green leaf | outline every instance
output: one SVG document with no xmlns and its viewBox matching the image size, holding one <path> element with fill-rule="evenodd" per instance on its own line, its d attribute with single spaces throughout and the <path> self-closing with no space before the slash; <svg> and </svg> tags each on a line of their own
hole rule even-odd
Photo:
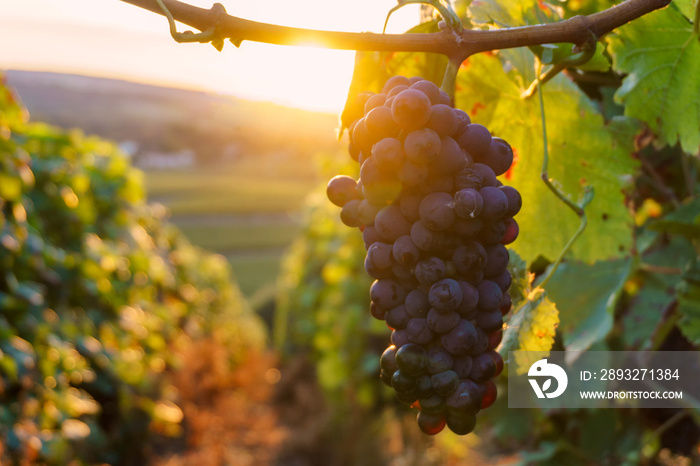
<svg viewBox="0 0 700 466">
<path fill-rule="evenodd" d="M 596 42 L 596 51 L 594 55 L 590 60 L 585 63 L 581 65 L 575 67 L 579 69 L 585 71 L 596 71 L 605 72 L 609 70 L 611 66 L 609 59 L 605 55 L 605 45 L 600 42 Z"/>
<path fill-rule="evenodd" d="M 659 316 L 676 298 L 675 288 L 681 282 L 682 278 L 680 274 L 655 273 L 643 271 L 639 274 L 642 280 L 639 291 L 631 300 L 629 307 L 622 320 L 624 331 L 621 336 L 625 342 L 626 346 L 637 347 L 650 339 L 654 331 L 659 324 Z M 688 241 L 677 236 L 668 244 L 663 247 L 658 248 L 643 256 L 642 262 L 653 266 L 662 267 L 685 268 L 694 256 L 694 249 Z"/>
<path fill-rule="evenodd" d="M 631 259 L 623 259 L 615 261 L 601 261 L 591 265 L 578 262 L 562 263 L 547 285 L 547 291 L 560 310 L 560 329 L 566 349 L 572 351 L 582 351 L 587 349 L 593 344 L 605 338 L 613 327 L 613 314 L 619 295 L 631 269 Z"/>
<path fill-rule="evenodd" d="M 656 231 L 661 231 L 684 236 L 690 240 L 700 237 L 700 198 L 696 198 L 680 207 L 662 218 L 649 225 L 649 229 Z"/>
<path fill-rule="evenodd" d="M 574 258 L 590 263 L 624 255 L 631 247 L 633 219 L 626 205 L 623 191 L 639 165 L 631 156 L 636 128 L 627 118 L 606 124 L 594 105 L 572 82 L 560 75 L 543 86 L 550 156 L 549 173 L 555 184 L 575 201 L 583 194 L 583 183 L 595 187 L 595 198 L 587 208 L 588 227 L 572 248 Z M 540 110 L 537 95 L 527 100 L 519 97 L 531 81 L 522 79 L 518 69 L 532 67 L 534 58 L 516 54 L 518 68 L 505 72 L 498 57 L 481 54 L 470 58 L 463 66 L 457 81 L 457 106 L 467 111 L 475 122 L 483 124 L 495 135 L 507 140 L 517 155 L 517 160 L 503 181 L 519 190 L 524 200 L 522 210 L 516 217 L 522 235 L 510 246 L 529 264 L 540 255 L 553 260 L 579 227 L 580 219 L 550 191 L 541 180 L 543 149 Z"/>
<path fill-rule="evenodd" d="M 0 198 L 9 201 L 15 201 L 19 199 L 21 195 L 22 191 L 22 185 L 20 177 L 11 176 L 5 173 L 0 173 Z"/>
<path fill-rule="evenodd" d="M 559 321 L 559 313 L 556 307 L 546 296 L 545 291 L 539 288 L 532 291 L 522 306 L 514 312 L 505 330 L 502 344 L 499 351 L 502 356 L 507 357 L 510 351 L 549 352 L 554 342 L 554 338 Z"/>
<path fill-rule="evenodd" d="M 692 30 L 692 24 L 675 8 L 666 8 L 646 15 L 620 28 L 608 37 L 614 70 L 627 74 L 615 98 L 625 105 L 625 115 L 643 120 L 660 138 L 661 142 L 672 146 L 679 142 L 685 152 L 696 154 L 700 146 L 700 63 L 700 43 Z"/>
<path fill-rule="evenodd" d="M 522 26 L 530 24 L 539 24 L 552 22 L 561 19 L 561 14 L 560 10 L 552 5 L 542 1 L 532 0 L 480 0 L 471 3 L 468 12 L 470 20 L 476 24 L 494 24 L 501 27 L 505 27 Z"/>
<path fill-rule="evenodd" d="M 671 5 L 679 10 L 684 16 L 690 20 L 693 20 L 697 3 L 698 0 L 674 0 Z"/>
<path fill-rule="evenodd" d="M 696 346 L 700 344 L 700 265 L 696 262 L 693 268 L 684 275 L 684 280 L 677 286 L 678 296 L 678 311 L 682 316 L 678 323 L 678 327 L 687 339 Z"/>
</svg>

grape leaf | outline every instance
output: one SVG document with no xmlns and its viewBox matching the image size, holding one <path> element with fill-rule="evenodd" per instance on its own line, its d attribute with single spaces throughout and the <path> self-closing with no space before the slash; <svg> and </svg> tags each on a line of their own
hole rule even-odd
<svg viewBox="0 0 700 466">
<path fill-rule="evenodd" d="M 662 231 L 682 235 L 691 240 L 700 237 L 700 199 L 694 199 L 678 208 L 674 211 L 649 225 L 649 229 L 656 231 Z"/>
<path fill-rule="evenodd" d="M 673 147 L 678 141 L 685 152 L 696 154 L 700 146 L 700 42 L 692 30 L 692 24 L 675 8 L 666 8 L 644 16 L 620 28 L 608 37 L 609 49 L 613 58 L 613 66 L 616 71 L 627 74 L 615 96 L 617 100 L 625 105 L 625 115 L 643 120 L 660 137 L 660 141 Z"/>
<path fill-rule="evenodd" d="M 471 2 L 468 10 L 469 18 L 474 24 L 493 24 L 504 27 L 522 26 L 530 24 L 540 24 L 552 22 L 561 19 L 561 11 L 550 4 L 536 0 L 475 0 Z"/>
<path fill-rule="evenodd" d="M 557 186 L 575 201 L 583 192 L 582 183 L 595 187 L 595 197 L 587 208 L 588 228 L 573 246 L 572 253 L 575 258 L 590 263 L 623 255 L 631 248 L 633 221 L 622 192 L 638 164 L 631 156 L 633 136 L 637 129 L 629 119 L 615 120 L 607 125 L 590 100 L 572 82 L 558 75 L 544 86 L 544 94 L 550 155 L 549 174 Z M 482 54 L 470 58 L 463 66 L 457 81 L 457 106 L 468 112 L 474 121 L 488 127 L 493 134 L 503 138 L 510 143 L 517 155 L 517 159 L 503 181 L 519 190 L 524 200 L 522 210 L 516 217 L 520 227 L 520 238 L 510 246 L 529 264 L 539 255 L 554 260 L 579 226 L 579 218 L 548 190 L 540 178 L 543 149 L 540 112 L 538 98 L 521 99 L 520 94 L 528 84 L 513 67 L 506 74 L 498 57 Z M 526 57 L 519 55 L 519 68 L 527 63 Z"/>
<path fill-rule="evenodd" d="M 592 265 L 576 262 L 562 263 L 546 286 L 550 297 L 557 305 L 560 311 L 560 329 L 566 349 L 572 351 L 582 351 L 588 349 L 592 344 L 605 338 L 613 326 L 613 314 L 617 300 L 631 269 L 631 259 L 623 259 L 615 261 L 601 261 Z"/>
<path fill-rule="evenodd" d="M 659 316 L 676 298 L 675 288 L 681 280 L 681 275 L 654 273 L 645 271 L 641 273 L 641 281 L 638 292 L 631 300 L 629 307 L 623 317 L 622 322 L 624 330 L 622 337 L 628 347 L 638 347 L 650 338 L 659 323 Z M 668 244 L 653 250 L 643 256 L 642 262 L 653 266 L 683 268 L 687 265 L 694 255 L 694 251 L 691 244 L 683 238 L 676 237 Z"/>
<path fill-rule="evenodd" d="M 532 291 L 522 306 L 514 312 L 504 332 L 503 341 L 498 351 L 504 358 L 508 356 L 508 352 L 513 351 L 542 352 L 548 353 L 554 342 L 555 331 L 559 323 L 559 313 L 554 303 L 547 299 L 546 294 L 543 289 L 539 288 Z"/>
</svg>

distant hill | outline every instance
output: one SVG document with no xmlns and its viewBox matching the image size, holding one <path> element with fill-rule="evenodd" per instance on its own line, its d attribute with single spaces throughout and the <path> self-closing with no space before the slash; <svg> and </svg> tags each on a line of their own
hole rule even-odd
<svg viewBox="0 0 700 466">
<path fill-rule="evenodd" d="M 268 155 L 300 158 L 308 161 L 309 157 L 319 152 L 336 152 L 340 148 L 336 138 L 337 116 L 278 106 L 270 103 L 248 101 L 232 97 L 203 92 L 155 86 L 118 80 L 57 73 L 9 70 L 5 73 L 8 81 L 15 88 L 34 119 L 66 128 L 79 128 L 88 134 L 94 134 L 118 141 L 133 152 L 138 165 L 148 166 L 145 159 L 168 158 L 171 154 L 184 164 L 191 159 L 196 163 L 205 165 L 245 156 L 264 157 Z"/>
</svg>

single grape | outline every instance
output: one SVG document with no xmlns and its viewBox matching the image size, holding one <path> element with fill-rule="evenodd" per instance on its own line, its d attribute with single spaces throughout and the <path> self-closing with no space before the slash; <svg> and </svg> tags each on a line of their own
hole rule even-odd
<svg viewBox="0 0 700 466">
<path fill-rule="evenodd" d="M 420 251 L 413 243 L 409 235 L 405 235 L 396 239 L 396 240 L 393 244 L 392 251 L 392 255 L 395 261 L 401 265 L 412 266 L 417 262 L 420 256 Z"/>
<path fill-rule="evenodd" d="M 440 136 L 434 130 L 427 128 L 422 128 L 411 132 L 405 138 L 403 147 L 407 158 L 411 161 L 418 164 L 424 164 L 431 163 L 439 157 L 442 145 Z"/>
<path fill-rule="evenodd" d="M 515 219 L 511 218 L 507 218 L 504 222 L 505 230 L 503 237 L 500 244 L 506 245 L 510 244 L 516 240 L 519 234 L 519 227 Z"/>
<path fill-rule="evenodd" d="M 443 348 L 451 354 L 459 356 L 467 353 L 474 345 L 476 341 L 476 331 L 474 327 L 469 321 L 462 319 L 454 329 L 440 337 Z"/>
<path fill-rule="evenodd" d="M 388 326 L 393 329 L 401 329 L 405 328 L 407 324 L 411 317 L 406 311 L 405 306 L 402 304 L 391 309 L 386 312 L 385 316 L 385 320 Z"/>
<path fill-rule="evenodd" d="M 473 123 L 468 125 L 464 131 L 458 136 L 458 141 L 459 145 L 472 155 L 477 162 L 480 162 L 488 156 L 492 140 L 491 135 L 487 128 L 479 124 Z"/>
<path fill-rule="evenodd" d="M 473 364 L 472 356 L 468 355 L 464 355 L 457 357 L 455 357 L 452 368 L 457 374 L 460 379 L 466 379 L 471 372 Z"/>
<path fill-rule="evenodd" d="M 371 301 L 380 307 L 388 310 L 401 304 L 404 302 L 406 296 L 406 292 L 398 283 L 393 280 L 377 280 L 370 286 L 370 293 Z"/>
<path fill-rule="evenodd" d="M 372 151 L 372 155 L 377 166 L 380 170 L 391 171 L 397 171 L 401 166 L 405 157 L 404 154 L 401 142 L 393 137 L 388 137 L 383 139 L 382 139 L 373 146 Z"/>
<path fill-rule="evenodd" d="M 374 263 L 371 256 L 367 255 L 365 258 L 364 265 L 366 273 L 371 277 L 380 280 L 391 279 L 395 277 L 391 269 L 381 268 Z"/>
<path fill-rule="evenodd" d="M 503 335 L 503 331 L 502 329 L 491 333 L 488 336 L 488 342 L 487 349 L 489 350 L 494 349 L 498 347 L 502 340 Z M 502 357 L 501 360 L 502 362 Z"/>
<path fill-rule="evenodd" d="M 356 189 L 357 182 L 352 177 L 341 175 L 339 175 L 332 178 L 327 185 L 327 195 L 330 201 L 337 206 L 342 207 L 351 200 L 360 199 Z"/>
<path fill-rule="evenodd" d="M 433 394 L 432 384 L 430 376 L 431 375 L 425 374 L 419 376 L 417 382 L 415 390 L 416 395 L 420 398 L 424 398 L 429 397 Z"/>
<path fill-rule="evenodd" d="M 445 277 L 446 272 L 445 263 L 440 259 L 433 256 L 420 261 L 416 264 L 415 271 L 416 279 L 421 283 L 428 284 L 432 284 Z"/>
<path fill-rule="evenodd" d="M 409 343 L 400 348 L 396 353 L 396 360 L 399 370 L 410 376 L 419 376 L 427 369 L 428 361 L 427 353 L 419 344 Z"/>
<path fill-rule="evenodd" d="M 410 319 L 406 327 L 406 334 L 410 342 L 422 345 L 430 343 L 434 337 L 434 332 L 428 327 L 427 319 L 423 318 L 414 318 Z"/>
<path fill-rule="evenodd" d="M 376 242 L 383 241 L 384 239 L 376 230 L 373 226 L 366 226 L 362 233 L 363 239 L 365 245 L 365 249 L 369 249 L 370 246 Z"/>
<path fill-rule="evenodd" d="M 450 136 L 455 133 L 460 123 L 452 108 L 450 106 L 442 104 L 437 104 L 432 106 L 430 118 L 426 126 L 434 131 L 440 136 Z"/>
<path fill-rule="evenodd" d="M 483 269 L 486 264 L 487 258 L 487 254 L 485 248 L 480 243 L 473 241 L 467 241 L 464 245 L 457 248 L 452 257 L 452 261 L 458 273 L 463 274 L 467 274 L 475 270 Z"/>
<path fill-rule="evenodd" d="M 506 294 L 512 283 L 512 278 L 510 273 L 508 270 L 504 270 L 501 274 L 491 277 L 488 279 L 498 284 L 502 291 Z"/>
<path fill-rule="evenodd" d="M 481 310 L 488 310 L 497 309 L 501 301 L 503 293 L 499 285 L 489 280 L 484 280 L 476 287 L 479 294 L 479 301 L 478 305 Z"/>
<path fill-rule="evenodd" d="M 493 221 L 494 220 L 502 218 L 506 214 L 508 207 L 508 201 L 505 194 L 498 188 L 494 187 L 487 187 L 481 188 L 480 193 L 483 200 L 483 207 L 481 215 L 484 219 Z"/>
<path fill-rule="evenodd" d="M 423 197 L 421 193 L 415 190 L 404 190 L 401 194 L 398 200 L 400 209 L 405 218 L 412 222 L 419 220 L 419 207 Z"/>
<path fill-rule="evenodd" d="M 376 142 L 375 138 L 368 130 L 365 123 L 365 119 L 361 118 L 354 126 L 352 132 L 352 140 L 355 145 L 363 152 L 370 153 L 372 145 Z"/>
<path fill-rule="evenodd" d="M 459 379 L 455 371 L 450 370 L 432 375 L 431 378 L 433 389 L 438 395 L 446 397 L 454 392 L 458 387 L 459 383 Z"/>
<path fill-rule="evenodd" d="M 479 190 L 482 186 L 483 180 L 481 174 L 471 166 L 467 165 L 455 176 L 455 180 L 454 185 L 456 190 L 459 190 L 467 188 Z"/>
<path fill-rule="evenodd" d="M 445 192 L 435 192 L 425 196 L 419 207 L 419 215 L 422 223 L 430 229 L 436 231 L 443 231 L 448 229 L 454 221 L 455 217 L 453 199 L 451 195 Z"/>
<path fill-rule="evenodd" d="M 479 241 L 485 246 L 490 246 L 502 243 L 506 229 L 505 223 L 499 220 L 495 220 L 484 224 L 479 232 L 478 237 Z"/>
<path fill-rule="evenodd" d="M 497 395 L 497 388 L 493 380 L 489 380 L 482 385 L 482 403 L 481 408 L 485 409 L 489 407 L 496 401 Z"/>
<path fill-rule="evenodd" d="M 409 79 L 403 76 L 398 75 L 392 77 L 388 79 L 382 89 L 382 93 L 387 93 L 395 87 L 400 85 L 409 86 L 412 84 Z"/>
<path fill-rule="evenodd" d="M 509 261 L 509 253 L 503 244 L 496 244 L 498 245 L 488 246 L 485 248 L 487 255 L 487 260 L 484 269 L 484 273 L 486 277 L 498 276 L 505 271 Z"/>
<path fill-rule="evenodd" d="M 360 200 L 354 199 L 345 203 L 341 209 L 340 216 L 341 221 L 347 226 L 352 227 L 358 227 L 362 225 L 359 219 L 358 212 L 358 207 Z"/>
<path fill-rule="evenodd" d="M 402 216 L 400 209 L 395 203 L 381 209 L 378 213 L 375 219 L 375 227 L 380 235 L 392 242 L 402 236 L 410 234 L 412 224 Z"/>
<path fill-rule="evenodd" d="M 480 214 L 483 207 L 483 200 L 480 193 L 476 189 L 466 188 L 456 192 L 454 196 L 454 210 L 456 215 L 464 219 L 472 219 Z"/>
<path fill-rule="evenodd" d="M 512 299 L 509 293 L 504 293 L 503 297 L 499 305 L 499 309 L 504 316 L 510 312 L 512 305 Z"/>
<path fill-rule="evenodd" d="M 393 117 L 397 124 L 402 128 L 406 130 L 411 130 L 419 128 L 425 125 L 430 118 L 431 104 L 430 100 L 423 92 L 413 89 L 406 89 L 397 94 L 391 108 Z M 396 88 L 388 94 L 389 97 Z"/>
<path fill-rule="evenodd" d="M 417 381 L 416 377 L 409 376 L 400 369 L 393 373 L 392 380 L 392 385 L 394 389 L 398 392 L 407 393 L 411 391 L 416 387 Z"/>
<path fill-rule="evenodd" d="M 386 269 L 390 268 L 393 262 L 392 259 L 392 245 L 380 242 L 378 242 L 371 245 L 367 252 L 367 257 L 371 259 L 376 266 L 381 269 Z"/>
<path fill-rule="evenodd" d="M 487 158 L 485 163 L 491 167 L 497 176 L 504 174 L 510 167 L 513 161 L 513 152 L 511 147 L 507 142 L 500 138 L 494 137 L 491 142 Z"/>
<path fill-rule="evenodd" d="M 367 199 L 361 199 L 358 208 L 358 218 L 362 224 L 367 225 L 373 225 L 375 220 L 376 215 L 383 206 L 376 204 L 372 202 Z"/>
<path fill-rule="evenodd" d="M 466 378 L 460 378 L 459 382 L 456 388 L 446 399 L 446 405 L 449 411 L 456 413 L 460 413 L 473 415 L 477 414 L 480 409 L 482 402 L 482 391 L 478 384 Z M 468 357 L 470 361 L 472 359 Z"/>
<path fill-rule="evenodd" d="M 435 435 L 442 431 L 446 424 L 446 420 L 444 414 L 420 411 L 417 415 L 417 422 L 422 432 L 428 435 Z"/>
<path fill-rule="evenodd" d="M 439 104 L 440 102 L 440 88 L 430 81 L 426 80 L 422 80 L 410 86 L 411 89 L 415 89 L 420 91 L 424 93 L 429 99 L 432 105 Z"/>
<path fill-rule="evenodd" d="M 397 349 L 395 346 L 391 345 L 384 351 L 380 358 L 380 366 L 381 370 L 391 375 L 397 370 L 398 370 L 398 366 L 396 362 L 396 353 Z"/>
<path fill-rule="evenodd" d="M 497 187 L 500 183 L 492 169 L 488 166 L 484 164 L 480 163 L 474 163 L 471 168 L 475 172 L 481 177 L 481 187 Z"/>
<path fill-rule="evenodd" d="M 476 287 L 465 281 L 458 281 L 461 290 L 462 300 L 456 310 L 460 315 L 463 318 L 468 320 L 473 318 L 476 313 L 479 299 L 479 295 Z"/>
<path fill-rule="evenodd" d="M 421 222 L 419 221 L 412 224 L 410 232 L 410 237 L 415 246 L 420 250 L 424 252 L 431 252 L 437 250 L 442 240 L 443 233 L 430 230 Z"/>
<path fill-rule="evenodd" d="M 452 279 L 447 278 L 436 282 L 431 286 L 428 295 L 431 306 L 438 312 L 446 314 L 456 310 L 462 301 L 462 289 L 459 283 Z"/>
<path fill-rule="evenodd" d="M 454 361 L 453 357 L 449 353 L 438 347 L 434 347 L 427 351 L 428 360 L 427 373 L 431 375 L 449 370 L 452 368 Z"/>
<path fill-rule="evenodd" d="M 483 353 L 487 350 L 488 346 L 488 336 L 486 332 L 481 328 L 478 325 L 475 327 L 477 336 L 475 344 L 469 352 L 469 354 L 473 357 Z M 476 317 L 474 320 L 476 321 Z"/>
<path fill-rule="evenodd" d="M 522 198 L 519 192 L 515 188 L 508 186 L 502 186 L 498 188 L 506 195 L 508 206 L 507 210 L 505 214 L 506 217 L 514 217 L 520 210 L 522 206 Z"/>
<path fill-rule="evenodd" d="M 386 100 L 386 93 L 380 93 L 376 94 L 370 96 L 366 101 L 364 105 L 364 115 L 368 114 L 371 110 L 379 106 L 383 106 Z"/>
<path fill-rule="evenodd" d="M 439 395 L 435 394 L 430 395 L 419 399 L 421 412 L 432 413 L 443 413 L 446 407 L 445 398 Z"/>
<path fill-rule="evenodd" d="M 407 312 L 413 317 L 418 317 L 423 318 L 427 317 L 430 307 L 428 296 L 425 292 L 417 289 L 412 289 L 407 295 L 405 299 L 405 307 Z"/>
<path fill-rule="evenodd" d="M 476 425 L 476 417 L 473 415 L 459 413 L 455 413 L 448 411 L 446 415 L 446 423 L 449 429 L 454 433 L 458 435 L 466 435 L 472 432 Z"/>
<path fill-rule="evenodd" d="M 404 160 L 397 173 L 397 177 L 405 186 L 412 187 L 417 186 L 425 180 L 426 180 L 429 174 L 429 168 L 424 164 L 419 164 L 412 162 L 409 160 Z"/>
<path fill-rule="evenodd" d="M 392 331 L 391 338 L 391 342 L 397 349 L 400 348 L 409 342 L 408 336 L 406 330 L 402 329 Z"/>
<path fill-rule="evenodd" d="M 443 175 L 431 174 L 429 170 L 429 176 L 424 181 L 419 184 L 420 191 L 425 195 L 436 192 L 452 193 L 454 184 L 454 177 L 447 174 Z"/>
<path fill-rule="evenodd" d="M 405 85 L 398 85 L 391 89 L 387 95 L 387 100 L 391 99 L 395 99 L 398 94 L 405 90 L 409 89 L 409 86 Z"/>
<path fill-rule="evenodd" d="M 445 333 L 453 329 L 460 321 L 460 315 L 456 312 L 442 313 L 433 308 L 432 307 L 427 316 L 427 321 L 430 328 L 436 333 L 440 334 Z"/>
<path fill-rule="evenodd" d="M 439 154 L 430 167 L 436 174 L 452 174 L 459 173 L 471 160 L 468 159 L 466 154 L 454 139 L 448 136 L 443 136 L 441 139 L 440 150 Z"/>
<path fill-rule="evenodd" d="M 501 312 L 499 308 L 490 310 L 483 310 L 477 313 L 476 320 L 477 326 L 485 331 L 489 333 L 503 328 L 503 317 Z"/>
<path fill-rule="evenodd" d="M 483 226 L 483 221 L 479 218 L 471 218 L 465 219 L 458 216 L 453 223 L 452 228 L 455 233 L 461 237 L 471 237 L 475 236 L 479 234 Z"/>
<path fill-rule="evenodd" d="M 494 377 L 496 373 L 496 364 L 490 353 L 483 353 L 473 358 L 473 367 L 469 377 L 476 382 L 484 382 Z"/>
<path fill-rule="evenodd" d="M 463 133 L 471 123 L 471 119 L 467 113 L 460 109 L 454 109 L 453 111 L 458 123 L 457 127 L 454 133 L 457 137 Z"/>
</svg>

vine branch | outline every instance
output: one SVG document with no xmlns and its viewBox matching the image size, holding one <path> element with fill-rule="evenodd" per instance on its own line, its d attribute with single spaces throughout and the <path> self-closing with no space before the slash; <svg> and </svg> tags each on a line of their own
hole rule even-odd
<svg viewBox="0 0 700 466">
<path fill-rule="evenodd" d="M 236 43 L 245 40 L 281 45 L 299 45 L 310 42 L 319 43 L 328 48 L 336 49 L 366 51 L 399 51 L 440 53 L 452 58 L 465 58 L 473 54 L 485 51 L 543 44 L 567 42 L 579 45 L 587 42 L 591 34 L 598 38 L 614 29 L 650 12 L 668 5 L 671 0 L 628 0 L 603 11 L 586 16 L 577 16 L 560 22 L 538 25 L 490 30 L 464 30 L 455 37 L 454 31 L 445 31 L 434 33 L 398 34 L 354 33 L 316 30 L 281 26 L 248 20 L 223 13 L 223 6 L 216 4 L 208 10 L 175 0 L 162 0 L 174 19 L 201 31 L 216 30 L 220 37 L 227 38 Z M 165 14 L 156 0 L 120 0 L 159 14 Z"/>
</svg>

